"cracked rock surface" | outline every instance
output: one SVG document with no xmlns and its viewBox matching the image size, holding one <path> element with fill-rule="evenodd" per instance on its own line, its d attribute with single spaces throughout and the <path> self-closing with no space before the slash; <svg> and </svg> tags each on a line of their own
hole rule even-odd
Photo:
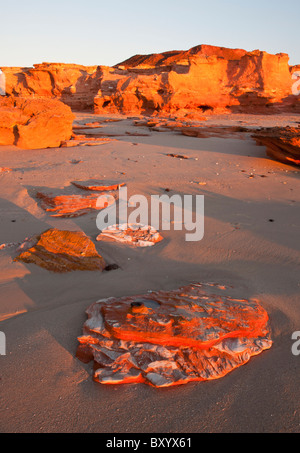
<svg viewBox="0 0 300 453">
<path fill-rule="evenodd" d="M 83 327 L 83 334 L 78 339 L 77 357 L 84 362 L 94 361 L 94 380 L 102 384 L 135 383 L 142 382 L 157 387 L 185 384 L 191 381 L 203 381 L 221 378 L 236 368 L 247 363 L 253 357 L 272 346 L 268 324 L 268 314 L 258 301 L 235 299 L 225 294 L 226 288 L 219 287 L 225 292 L 222 296 L 211 292 L 206 285 L 197 283 L 172 291 L 158 291 L 139 296 L 103 299 L 91 305 L 86 311 L 88 318 Z"/>
</svg>

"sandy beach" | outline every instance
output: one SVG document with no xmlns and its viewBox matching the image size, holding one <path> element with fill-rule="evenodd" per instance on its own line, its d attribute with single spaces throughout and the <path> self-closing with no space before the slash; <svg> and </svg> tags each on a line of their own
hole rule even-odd
<svg viewBox="0 0 300 453">
<path fill-rule="evenodd" d="M 12 261 L 16 253 L 16 245 L 0 249 L 0 330 L 6 335 L 6 355 L 0 356 L 0 432 L 139 433 L 300 432 L 299 358 L 292 354 L 292 333 L 300 330 L 299 285 L 300 182 L 298 168 L 267 158 L 265 147 L 257 145 L 249 133 L 231 134 L 222 137 L 198 138 L 184 136 L 170 129 L 162 132 L 134 126 L 134 118 L 118 115 L 103 116 L 76 112 L 75 125 L 112 118 L 121 120 L 107 123 L 99 130 L 113 140 L 100 145 L 30 150 L 23 150 L 14 146 L 0 146 L 0 166 L 12 169 L 0 174 L 1 184 L 1 244 L 20 243 L 26 238 L 52 227 L 83 232 L 91 238 L 100 254 L 108 264 L 118 263 L 119 269 L 108 272 L 75 271 L 65 274 L 55 274 L 35 265 Z M 78 343 L 86 317 L 85 310 L 94 302 L 102 298 L 142 294 L 150 290 L 172 290 L 196 281 L 213 282 L 231 287 L 232 296 L 258 299 L 269 314 L 273 344 L 271 348 L 221 379 L 159 389 L 140 384 L 104 386 L 92 380 L 92 365 L 80 362 L 75 356 Z M 205 195 L 205 237 L 199 242 L 185 242 L 185 231 L 162 231 L 164 240 L 152 247 L 136 248 L 114 242 L 97 242 L 96 212 L 73 218 L 54 218 L 41 208 L 33 194 L 37 190 L 67 187 L 71 181 L 88 179 L 114 180 L 127 183 L 128 195 L 140 194 L 148 197 L 165 193 Z M 231 115 L 208 116 L 204 126 L 243 126 L 249 128 L 299 125 L 299 115 Z M 188 159 L 172 158 L 166 154 L 184 154 Z"/>
</svg>

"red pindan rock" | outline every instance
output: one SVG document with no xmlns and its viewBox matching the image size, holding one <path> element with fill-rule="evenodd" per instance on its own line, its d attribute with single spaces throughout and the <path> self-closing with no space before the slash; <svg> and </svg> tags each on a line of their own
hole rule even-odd
<svg viewBox="0 0 300 453">
<path fill-rule="evenodd" d="M 26 97 L 34 95 L 45 98 L 57 98 L 75 110 L 93 109 L 93 101 L 95 96 L 100 88 L 102 72 L 99 66 L 85 66 L 73 64 L 55 63 L 42 63 L 40 64 L 35 64 L 33 68 L 2 67 L 6 80 L 6 93 L 10 95 Z"/>
<path fill-rule="evenodd" d="M 116 197 L 107 192 L 94 192 L 90 194 L 85 191 L 81 193 L 75 192 L 71 187 L 67 187 L 61 190 L 56 190 L 52 189 L 47 191 L 38 191 L 36 197 L 41 200 L 41 207 L 46 211 L 52 214 L 50 216 L 61 217 L 78 217 L 93 211 L 103 209 L 116 202 Z"/>
<path fill-rule="evenodd" d="M 291 76 L 288 63 L 288 55 L 284 54 L 271 55 L 260 51 L 247 52 L 241 49 L 230 49 L 201 45 L 193 48 L 188 51 L 178 51 L 133 57 L 115 66 L 115 71 L 105 72 L 98 95 L 95 98 L 95 112 L 100 113 L 107 111 L 114 112 L 129 112 L 146 113 L 160 115 L 173 114 L 184 116 L 192 112 L 194 116 L 205 113 L 226 111 L 261 112 L 267 112 L 279 108 L 286 108 L 292 110 L 297 104 L 291 90 Z"/>
<path fill-rule="evenodd" d="M 225 294 L 218 295 L 210 290 L 214 285 L 193 284 L 173 291 L 156 291 L 141 296 L 103 299 L 91 305 L 87 311 L 88 318 L 83 327 L 83 335 L 78 338 L 79 342 L 77 357 L 84 362 L 94 361 L 94 379 L 103 384 L 110 384 L 136 382 L 143 382 L 156 387 L 164 387 L 186 383 L 192 381 L 201 381 L 221 378 L 234 369 L 248 362 L 252 356 L 259 354 L 263 351 L 270 348 L 272 344 L 268 322 L 268 314 L 258 301 L 235 299 Z M 222 292 L 228 289 L 219 286 Z"/>
<path fill-rule="evenodd" d="M 78 270 L 102 271 L 105 267 L 105 261 L 98 253 L 93 243 L 84 233 L 60 230 L 54 228 L 26 240 L 19 248 L 20 254 L 13 260 L 28 263 L 33 263 L 46 269 L 55 272 L 61 273 Z"/>
<path fill-rule="evenodd" d="M 101 66 L 88 67 L 77 65 L 54 63 L 37 64 L 32 68 L 2 68 L 6 78 L 6 92 L 10 95 L 27 97 L 33 95 L 41 97 L 60 99 L 75 110 L 92 109 L 97 113 L 147 114 L 161 116 L 172 114 L 197 119 L 206 114 L 232 111 L 264 113 L 279 111 L 299 112 L 299 97 L 292 94 L 293 81 L 291 71 L 295 71 L 297 67 L 289 67 L 289 55 L 281 53 L 273 55 L 257 50 L 251 52 L 241 49 L 233 49 L 204 45 L 200 45 L 185 51 L 175 51 L 146 55 L 137 55 L 113 67 Z"/>
<path fill-rule="evenodd" d="M 283 163 L 290 165 L 300 165 L 300 128 L 285 127 L 287 128 L 273 127 L 275 128 L 269 128 L 263 129 L 255 134 L 253 134 L 253 138 L 256 140 L 257 144 L 266 146 L 266 151 L 268 156 Z"/>
<path fill-rule="evenodd" d="M 68 140 L 72 134 L 72 124 L 75 117 L 68 106 L 57 100 L 53 99 L 46 99 L 11 97 L 0 98 L 0 145 L 16 145 L 21 148 L 28 149 L 35 149 L 53 147 L 59 147 L 64 140 Z"/>
<path fill-rule="evenodd" d="M 92 180 L 78 181 L 72 181 L 72 184 L 79 188 L 84 190 L 95 191 L 106 191 L 117 190 L 121 187 L 125 185 L 125 183 L 121 183 L 116 181 L 103 181 L 91 179 Z"/>
</svg>

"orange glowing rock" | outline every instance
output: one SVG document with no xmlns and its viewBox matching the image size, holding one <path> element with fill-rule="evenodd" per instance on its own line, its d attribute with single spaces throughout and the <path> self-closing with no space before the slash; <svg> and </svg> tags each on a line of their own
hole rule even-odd
<svg viewBox="0 0 300 453">
<path fill-rule="evenodd" d="M 279 111 L 283 109 L 296 112 L 299 107 L 296 96 L 291 95 L 291 78 L 288 55 L 284 54 L 273 55 L 257 50 L 250 52 L 240 49 L 229 49 L 222 47 L 200 45 L 185 51 L 175 51 L 146 55 L 137 55 L 115 66 L 113 70 L 109 68 L 103 68 L 103 77 L 99 91 L 94 100 L 95 113 L 109 112 L 114 113 L 123 112 L 163 116 L 171 114 L 181 117 L 199 118 L 205 114 L 241 111 L 245 113 Z"/>
<path fill-rule="evenodd" d="M 163 291 L 151 292 L 142 296 L 103 299 L 91 305 L 86 311 L 88 318 L 83 327 L 83 335 L 78 338 L 79 344 L 76 355 L 83 362 L 94 361 L 94 379 L 103 384 L 112 384 L 134 382 L 143 382 L 156 387 L 164 387 L 186 383 L 192 381 L 201 381 L 221 378 L 236 368 L 248 362 L 250 358 L 271 347 L 272 343 L 268 323 L 268 314 L 257 301 L 236 299 L 226 294 L 228 288 L 212 284 L 193 284 L 174 291 Z"/>
<path fill-rule="evenodd" d="M 123 242 L 128 244 L 137 246 L 141 247 L 152 246 L 161 241 L 164 238 L 152 226 L 139 224 L 129 224 L 126 223 L 122 224 L 118 224 L 110 226 L 100 232 L 96 239 L 99 241 L 105 238 L 109 238 L 119 242 Z"/>
<path fill-rule="evenodd" d="M 0 145 L 15 145 L 21 148 L 28 149 L 35 149 L 53 147 L 59 147 L 64 140 L 68 140 L 72 134 L 72 125 L 74 117 L 70 107 L 55 99 L 41 99 L 30 97 L 12 97 L 0 98 Z"/>
<path fill-rule="evenodd" d="M 272 128 L 265 128 L 253 135 L 253 137 L 259 145 L 263 145 L 266 146 L 268 156 L 285 164 L 300 165 L 300 128 L 285 127 L 285 128 L 276 127 Z"/>
<path fill-rule="evenodd" d="M 108 193 L 103 193 L 97 192 L 91 194 L 83 193 L 75 193 L 70 190 L 70 188 L 66 188 L 61 191 L 51 192 L 46 193 L 42 192 L 37 192 L 36 197 L 41 200 L 41 207 L 48 212 L 51 212 L 51 216 L 60 217 L 77 217 L 88 213 L 94 210 L 104 209 L 115 202 L 115 197 Z"/>
<path fill-rule="evenodd" d="M 172 115 L 179 117 L 199 119 L 205 115 L 215 113 L 230 112 L 261 113 L 288 111 L 296 113 L 300 111 L 299 97 L 292 94 L 292 74 L 299 69 L 295 66 L 289 66 L 289 55 L 281 53 L 273 55 L 257 50 L 249 52 L 242 49 L 234 49 L 205 45 L 199 45 L 184 51 L 169 51 L 158 54 L 136 55 L 112 67 L 104 66 L 85 66 L 73 64 L 53 63 L 35 64 L 33 68 L 1 67 L 6 79 L 6 91 L 8 95 L 27 97 L 44 97 L 60 99 L 74 110 L 94 109 L 95 113 L 107 115 L 116 114 L 167 116 Z M 94 128 L 100 126 L 97 122 L 80 126 Z"/>
<path fill-rule="evenodd" d="M 19 247 L 20 255 L 15 258 L 14 261 L 21 261 L 27 263 L 33 263 L 51 271 L 61 273 L 76 270 L 102 271 L 106 265 L 104 260 L 98 253 L 92 241 L 82 232 L 68 231 L 53 229 L 49 229 L 41 234 L 32 237 L 28 239 Z"/>
<path fill-rule="evenodd" d="M 86 123 L 85 122 L 83 126 L 87 126 L 89 128 L 98 128 L 103 127 L 102 124 L 102 122 L 97 121 L 93 121 L 95 122 Z M 81 128 L 83 127 L 81 126 L 80 126 Z"/>
<path fill-rule="evenodd" d="M 79 188 L 83 189 L 84 190 L 99 191 L 103 191 L 118 190 L 120 186 L 121 187 L 125 185 L 125 183 L 121 183 L 114 181 L 104 181 L 96 180 L 90 179 L 92 180 L 82 181 L 72 181 L 72 184 Z"/>
</svg>

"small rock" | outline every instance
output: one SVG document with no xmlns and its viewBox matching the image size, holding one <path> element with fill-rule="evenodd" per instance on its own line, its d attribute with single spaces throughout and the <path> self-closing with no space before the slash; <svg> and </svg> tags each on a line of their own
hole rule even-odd
<svg viewBox="0 0 300 453">
<path fill-rule="evenodd" d="M 106 265 L 104 260 L 98 253 L 93 243 L 83 232 L 79 232 L 59 230 L 54 228 L 47 230 L 41 234 L 32 237 L 25 241 L 20 247 L 21 251 L 20 255 L 13 260 L 28 263 L 33 263 L 42 267 L 50 271 L 61 273 L 77 270 L 102 271 Z"/>
</svg>

